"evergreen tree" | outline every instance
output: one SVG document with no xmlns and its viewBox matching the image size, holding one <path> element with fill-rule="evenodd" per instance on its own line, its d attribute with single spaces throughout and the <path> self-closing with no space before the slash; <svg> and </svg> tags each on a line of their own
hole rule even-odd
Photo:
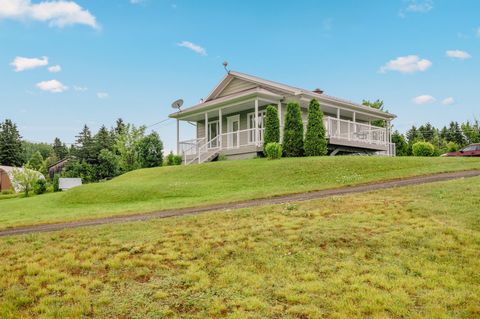
<svg viewBox="0 0 480 319">
<path fill-rule="evenodd" d="M 417 126 L 412 126 L 412 128 L 411 129 L 407 131 L 406 136 L 409 144 L 414 144 L 415 142 L 424 140 L 423 136 L 420 131 L 415 127 Z"/>
<path fill-rule="evenodd" d="M 277 108 L 272 105 L 268 105 L 266 109 L 265 121 L 264 140 L 263 144 L 264 146 L 264 151 L 267 144 L 275 142 L 278 143 L 280 140 L 280 127 Z"/>
<path fill-rule="evenodd" d="M 97 156 L 95 151 L 95 147 L 94 140 L 91 135 L 91 132 L 87 125 L 84 125 L 82 130 L 76 138 L 76 146 L 75 155 L 80 161 L 84 161 L 90 164 L 96 162 Z"/>
<path fill-rule="evenodd" d="M 453 142 L 459 145 L 459 146 L 463 146 L 466 144 L 466 140 L 464 136 L 463 135 L 461 128 L 458 122 L 454 122 L 452 121 L 449 126 L 447 130 L 445 138 L 447 142 Z"/>
<path fill-rule="evenodd" d="M 68 154 L 68 150 L 67 146 L 63 143 L 61 141 L 57 136 L 54 140 L 53 147 L 53 152 L 55 156 L 58 160 L 61 160 L 65 158 Z"/>
<path fill-rule="evenodd" d="M 11 120 L 7 119 L 2 123 L 0 123 L 0 165 L 13 166 L 21 166 L 23 161 L 23 154 L 22 142 L 21 137 L 16 125 Z"/>
<path fill-rule="evenodd" d="M 303 156 L 304 152 L 303 133 L 304 129 L 302 119 L 300 105 L 295 102 L 291 102 L 287 104 L 287 107 L 283 138 L 283 148 L 287 157 L 298 157 Z"/>
<path fill-rule="evenodd" d="M 427 124 L 421 125 L 418 129 L 424 140 L 430 142 L 431 144 L 437 131 L 430 123 L 425 123 Z"/>
<path fill-rule="evenodd" d="M 104 150 L 113 151 L 115 142 L 114 135 L 109 132 L 106 127 L 102 125 L 98 132 L 97 132 L 93 138 L 93 143 L 94 143 L 92 156 L 94 159 L 92 163 L 95 164 L 99 162 L 99 156 L 102 150 Z"/>
<path fill-rule="evenodd" d="M 308 112 L 308 120 L 306 133 L 304 147 L 306 156 L 323 156 L 327 154 L 327 144 L 326 133 L 323 121 L 323 113 L 320 109 L 320 104 L 315 98 L 310 101 Z"/>
<path fill-rule="evenodd" d="M 119 135 L 123 134 L 127 128 L 127 127 L 124 122 L 120 117 L 116 122 L 116 127 L 113 129 L 114 135 L 118 136 Z"/>
</svg>

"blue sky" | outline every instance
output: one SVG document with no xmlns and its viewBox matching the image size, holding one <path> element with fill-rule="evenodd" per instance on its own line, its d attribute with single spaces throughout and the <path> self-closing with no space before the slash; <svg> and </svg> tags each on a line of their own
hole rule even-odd
<svg viewBox="0 0 480 319">
<path fill-rule="evenodd" d="M 222 62 L 227 59 L 232 69 L 307 89 L 322 88 L 327 94 L 359 102 L 363 99 L 383 99 L 389 111 L 398 115 L 393 125 L 402 132 L 413 124 L 421 124 L 428 121 L 439 126 L 454 120 L 461 121 L 480 117 L 480 1 L 381 1 L 191 1 L 135 0 L 57 1 L 45 3 L 39 0 L 0 0 L 0 121 L 8 117 L 19 125 L 22 134 L 26 140 L 51 142 L 55 136 L 72 143 L 85 122 L 95 131 L 102 124 L 112 126 L 118 116 L 132 123 L 149 125 L 165 119 L 172 110 L 169 106 L 174 99 L 183 98 L 188 107 L 207 95 L 224 74 Z M 175 148 L 175 122 L 171 120 L 151 128 L 159 132 L 168 150 Z M 181 134 L 184 139 L 193 137 L 193 129 L 185 124 Z"/>
</svg>

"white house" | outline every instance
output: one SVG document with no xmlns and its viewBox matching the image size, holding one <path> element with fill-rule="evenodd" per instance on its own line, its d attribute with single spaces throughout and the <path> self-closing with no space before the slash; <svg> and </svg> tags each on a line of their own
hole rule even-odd
<svg viewBox="0 0 480 319">
<path fill-rule="evenodd" d="M 173 113 L 169 117 L 177 119 L 177 153 L 182 155 L 185 164 L 206 162 L 215 159 L 219 154 L 223 154 L 229 159 L 252 158 L 262 151 L 265 109 L 269 105 L 277 105 L 280 123 L 280 131 L 283 131 L 284 119 L 287 103 L 294 100 L 300 104 L 305 125 L 307 121 L 308 104 L 312 98 L 317 99 L 324 114 L 324 120 L 328 138 L 329 155 L 335 155 L 341 153 L 366 153 L 391 156 L 395 156 L 395 148 L 391 141 L 391 122 L 396 116 L 392 114 L 359 104 L 327 95 L 318 89 L 313 91 L 298 88 L 263 79 L 238 72 L 230 71 L 201 103 Z M 187 121 L 196 125 L 196 138 L 188 141 L 179 141 L 179 121 Z M 387 124 L 385 128 L 371 125 L 374 120 L 384 120 Z"/>
</svg>

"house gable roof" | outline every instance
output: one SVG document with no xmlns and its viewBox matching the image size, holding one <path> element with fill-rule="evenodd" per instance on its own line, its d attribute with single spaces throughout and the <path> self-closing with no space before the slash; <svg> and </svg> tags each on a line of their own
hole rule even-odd
<svg viewBox="0 0 480 319">
<path fill-rule="evenodd" d="M 324 103 L 333 103 L 347 106 L 357 110 L 364 111 L 388 118 L 395 118 L 396 116 L 387 112 L 375 109 L 367 106 L 343 99 L 327 95 L 323 93 L 319 93 L 264 79 L 258 77 L 235 71 L 229 71 L 228 73 L 205 99 L 202 103 L 196 105 L 186 109 L 181 112 L 188 112 L 200 109 L 211 105 L 221 101 L 228 100 L 228 98 L 234 98 L 239 95 L 257 90 L 266 91 L 273 94 L 280 95 L 288 95 L 311 99 L 315 98 Z"/>
</svg>

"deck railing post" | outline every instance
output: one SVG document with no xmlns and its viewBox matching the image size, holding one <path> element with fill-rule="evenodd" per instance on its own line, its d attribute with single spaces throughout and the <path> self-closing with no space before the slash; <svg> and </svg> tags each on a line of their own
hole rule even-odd
<svg viewBox="0 0 480 319">
<path fill-rule="evenodd" d="M 259 102 L 257 97 L 255 100 L 255 142 L 256 146 L 259 146 L 259 119 L 258 114 Z"/>
</svg>

